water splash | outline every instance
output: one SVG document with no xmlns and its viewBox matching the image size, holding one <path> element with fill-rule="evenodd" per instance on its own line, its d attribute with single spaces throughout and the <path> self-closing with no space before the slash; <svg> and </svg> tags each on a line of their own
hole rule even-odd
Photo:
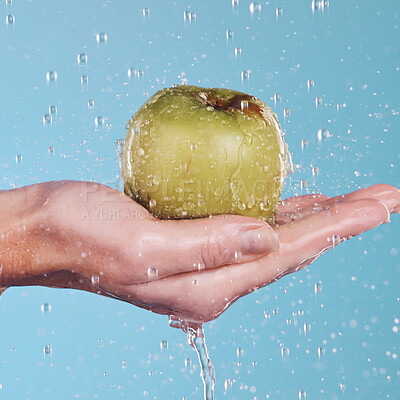
<svg viewBox="0 0 400 400">
<path fill-rule="evenodd" d="M 190 327 L 187 329 L 188 339 L 189 344 L 196 350 L 199 360 L 201 368 L 201 376 L 203 381 L 204 387 L 204 400 L 213 400 L 214 398 L 215 372 L 214 368 L 210 360 L 207 349 L 205 339 L 203 325 L 196 329 L 196 330 Z"/>
</svg>

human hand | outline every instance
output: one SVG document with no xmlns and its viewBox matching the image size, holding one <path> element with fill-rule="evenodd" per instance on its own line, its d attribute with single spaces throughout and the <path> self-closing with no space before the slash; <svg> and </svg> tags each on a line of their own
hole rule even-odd
<svg viewBox="0 0 400 400">
<path fill-rule="evenodd" d="M 1 193 L 0 200 L 1 215 L 6 216 L 7 204 L 13 204 L 13 209 L 21 211 L 10 222 L 1 224 L 3 230 L 9 225 L 7 236 L 8 248 L 14 249 L 15 255 L 0 277 L 0 286 L 25 285 L 39 285 L 55 287 L 68 287 L 86 290 L 118 298 L 146 308 L 151 308 L 154 304 L 147 304 L 138 290 L 148 296 L 153 289 L 147 282 L 163 281 L 169 277 L 201 270 L 207 270 L 225 265 L 251 261 L 277 249 L 279 245 L 276 233 L 269 225 L 256 219 L 240 216 L 221 216 L 217 218 L 197 220 L 162 221 L 153 217 L 148 211 L 125 195 L 107 186 L 86 182 L 63 181 L 43 183 Z M 174 303 L 180 293 L 171 293 L 167 302 L 156 307 L 164 313 L 171 313 L 168 303 Z"/>
<path fill-rule="evenodd" d="M 310 264 L 323 253 L 341 242 L 384 223 L 389 222 L 390 213 L 400 212 L 400 192 L 397 188 L 387 185 L 377 185 L 348 194 L 331 198 L 321 195 L 310 195 L 287 199 L 278 207 L 277 224 L 274 229 L 279 238 L 280 249 L 257 260 L 236 265 L 231 265 L 205 271 L 182 274 L 146 284 L 137 288 L 136 293 L 152 310 L 163 314 L 167 311 L 177 320 L 187 321 L 194 326 L 214 319 L 224 311 L 237 299 L 288 274 L 299 270 Z"/>
</svg>

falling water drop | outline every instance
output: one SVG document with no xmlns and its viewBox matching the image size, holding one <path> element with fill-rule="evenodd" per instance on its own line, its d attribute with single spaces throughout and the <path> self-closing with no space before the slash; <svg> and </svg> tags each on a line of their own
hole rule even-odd
<svg viewBox="0 0 400 400">
<path fill-rule="evenodd" d="M 100 32 L 102 33 L 97 33 L 96 35 L 96 39 L 97 43 L 106 43 L 108 39 L 108 35 L 106 33 Z"/>
<path fill-rule="evenodd" d="M 160 348 L 162 352 L 163 350 L 168 348 L 168 341 L 166 340 L 162 340 L 160 343 Z"/>
<path fill-rule="evenodd" d="M 304 148 L 308 146 L 308 141 L 304 139 L 301 141 L 301 147 L 303 151 L 304 149 Z"/>
<path fill-rule="evenodd" d="M 17 156 L 16 154 L 16 163 L 18 164 L 22 163 L 22 159 L 23 159 L 22 155 L 18 154 Z"/>
<path fill-rule="evenodd" d="M 77 57 L 77 61 L 79 66 L 84 67 L 82 66 L 86 66 L 87 62 L 87 57 L 86 53 L 79 53 Z"/>
<path fill-rule="evenodd" d="M 250 3 L 249 9 L 251 14 L 253 14 L 257 12 L 261 12 L 261 4 L 260 4 L 256 2 L 251 2 L 253 3 Z"/>
<path fill-rule="evenodd" d="M 318 347 L 318 350 L 317 351 L 319 360 L 321 360 L 325 355 L 325 348 L 323 347 Z"/>
<path fill-rule="evenodd" d="M 51 356 L 52 354 L 52 349 L 50 345 L 46 345 L 45 347 L 44 345 L 43 352 L 45 356 Z"/>
<path fill-rule="evenodd" d="M 289 357 L 289 348 L 285 347 L 281 347 L 281 352 L 282 360 L 284 361 L 288 361 Z"/>
<path fill-rule="evenodd" d="M 51 304 L 47 303 L 43 303 L 41 306 L 41 312 L 44 313 L 51 312 Z"/>
<path fill-rule="evenodd" d="M 226 30 L 226 37 L 227 41 L 232 40 L 234 36 L 234 32 L 230 30 Z"/>
<path fill-rule="evenodd" d="M 56 82 L 57 80 L 57 72 L 55 71 L 48 71 L 46 74 L 46 80 L 48 83 L 52 82 Z"/>
<path fill-rule="evenodd" d="M 143 17 L 147 17 L 150 13 L 150 12 L 149 8 L 144 8 L 143 7 L 142 12 Z"/>
<path fill-rule="evenodd" d="M 54 146 L 49 146 L 48 148 L 48 152 L 50 155 L 54 155 L 55 151 Z"/>
<path fill-rule="evenodd" d="M 53 105 L 49 106 L 49 114 L 57 114 L 57 106 Z"/>
<path fill-rule="evenodd" d="M 6 24 L 9 25 L 10 25 L 15 23 L 15 18 L 13 14 L 10 14 L 6 16 Z"/>
<path fill-rule="evenodd" d="M 88 101 L 88 107 L 89 109 L 93 109 L 94 107 L 94 100 L 90 99 Z"/>
<path fill-rule="evenodd" d="M 290 115 L 290 110 L 289 108 L 285 108 L 283 111 L 284 120 L 285 119 L 287 119 Z"/>
<path fill-rule="evenodd" d="M 189 23 L 193 21 L 191 20 L 196 20 L 196 14 L 193 12 L 187 10 L 185 11 L 184 12 L 184 20 L 185 22 L 189 22 Z"/>
<path fill-rule="evenodd" d="M 339 101 L 336 106 L 338 112 L 341 110 L 342 106 L 342 105 Z"/>
<path fill-rule="evenodd" d="M 316 97 L 315 100 L 315 107 L 318 108 L 322 103 L 322 98 L 320 97 Z"/>
<path fill-rule="evenodd" d="M 249 80 L 250 75 L 251 71 L 249 70 L 243 70 L 241 73 L 241 79 L 243 84 L 243 81 L 248 80 Z"/>
<path fill-rule="evenodd" d="M 315 295 L 318 295 L 316 294 L 322 291 L 322 284 L 319 280 L 319 282 L 315 283 L 314 288 Z"/>
<path fill-rule="evenodd" d="M 306 391 L 302 390 L 299 390 L 299 392 L 298 396 L 299 400 L 306 400 Z"/>
<path fill-rule="evenodd" d="M 225 391 L 226 391 L 232 387 L 232 380 L 228 378 L 226 380 L 225 378 L 224 385 Z"/>
<path fill-rule="evenodd" d="M 98 127 L 103 125 L 104 120 L 102 116 L 98 116 L 96 117 L 95 118 L 95 125 L 97 129 Z"/>
<path fill-rule="evenodd" d="M 276 19 L 281 18 L 283 15 L 283 8 L 277 7 L 276 8 L 275 13 L 276 15 Z"/>
<path fill-rule="evenodd" d="M 239 3 L 239 0 L 232 0 L 232 8 L 238 7 Z"/>
<path fill-rule="evenodd" d="M 307 88 L 309 92 L 314 86 L 314 81 L 312 79 L 308 79 L 307 82 Z"/>
<path fill-rule="evenodd" d="M 242 52 L 242 51 L 241 47 L 236 47 L 234 51 L 235 52 L 235 56 L 236 58 L 240 56 Z"/>
<path fill-rule="evenodd" d="M 50 124 L 52 123 L 52 118 L 50 114 L 44 114 L 43 117 L 43 125 Z"/>
<path fill-rule="evenodd" d="M 322 128 L 324 129 L 319 129 L 317 133 L 318 140 L 320 143 L 325 140 L 329 139 L 332 135 L 330 133 L 328 129 Z"/>
<path fill-rule="evenodd" d="M 81 86 L 87 86 L 88 82 L 88 76 L 85 74 L 81 76 Z"/>
</svg>

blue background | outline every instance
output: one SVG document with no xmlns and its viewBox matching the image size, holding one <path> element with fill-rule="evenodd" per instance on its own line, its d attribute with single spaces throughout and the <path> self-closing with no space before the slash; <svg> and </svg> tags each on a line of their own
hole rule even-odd
<svg viewBox="0 0 400 400">
<path fill-rule="evenodd" d="M 92 180 L 121 188 L 115 141 L 125 137 L 124 125 L 141 105 L 160 88 L 183 82 L 200 86 L 225 87 L 248 92 L 264 100 L 278 115 L 297 170 L 286 183 L 284 196 L 320 191 L 332 196 L 382 182 L 400 186 L 400 112 L 399 1 L 371 1 L 272 1 L 255 4 L 242 0 L 237 5 L 228 0 L 194 2 L 180 1 L 89 1 L 9 0 L 0 3 L 0 134 L 1 190 L 43 181 L 63 179 Z M 400 262 L 399 257 L 400 219 L 396 214 L 390 224 L 381 226 L 330 251 L 308 268 L 242 299 L 215 321 L 205 326 L 207 343 L 216 372 L 216 399 L 397 399 L 400 392 Z M 0 299 L 0 399 L 203 399 L 197 356 L 186 343 L 185 333 L 169 327 L 166 318 L 117 301 L 78 291 L 27 287 L 8 289 Z M 329 129 L 330 137 L 319 142 L 318 129 Z M 87 54 L 87 63 L 81 66 L 77 58 L 79 53 Z M 46 73 L 56 71 L 56 80 L 47 80 Z M 44 303 L 51 305 L 51 311 L 40 310 Z M 281 94 L 281 101 L 274 102 L 274 94 Z M 307 80 L 312 79 L 315 85 L 308 89 Z M 160 343 L 166 339 L 168 346 L 162 349 Z M 46 345 L 51 347 L 51 354 L 45 354 Z M 284 119 L 284 109 L 291 113 Z M 317 108 L 316 97 L 322 98 Z"/>
</svg>

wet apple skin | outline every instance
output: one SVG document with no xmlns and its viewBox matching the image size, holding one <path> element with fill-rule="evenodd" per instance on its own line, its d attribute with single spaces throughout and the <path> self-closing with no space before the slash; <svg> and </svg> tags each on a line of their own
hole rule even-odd
<svg viewBox="0 0 400 400">
<path fill-rule="evenodd" d="M 286 171 L 286 149 L 281 129 L 274 113 L 260 100 L 246 94 L 226 89 L 205 89 L 192 86 L 178 86 L 159 91 L 135 114 L 129 123 L 122 156 L 122 173 L 125 193 L 144 206 L 156 216 L 165 219 L 197 218 L 214 215 L 231 213 L 261 218 L 267 221 L 272 220 L 281 194 Z"/>
</svg>

